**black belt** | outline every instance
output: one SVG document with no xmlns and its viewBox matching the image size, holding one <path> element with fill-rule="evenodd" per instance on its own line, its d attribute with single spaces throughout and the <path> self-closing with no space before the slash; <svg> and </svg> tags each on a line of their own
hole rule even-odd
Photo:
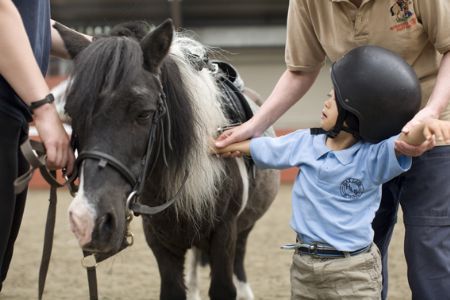
<svg viewBox="0 0 450 300">
<path fill-rule="evenodd" d="M 296 248 L 296 254 L 305 255 L 310 255 L 317 258 L 340 258 L 350 256 L 352 256 L 369 251 L 371 247 L 371 244 L 365 247 L 354 251 L 348 252 L 344 251 L 340 251 L 330 247 L 319 245 L 321 244 L 312 243 L 314 244 L 303 244 Z"/>
</svg>

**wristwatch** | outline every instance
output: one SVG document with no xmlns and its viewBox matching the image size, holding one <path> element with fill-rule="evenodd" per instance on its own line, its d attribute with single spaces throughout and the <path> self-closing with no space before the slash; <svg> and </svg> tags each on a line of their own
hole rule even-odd
<svg viewBox="0 0 450 300">
<path fill-rule="evenodd" d="M 53 94 L 51 93 L 49 93 L 46 97 L 40 100 L 31 102 L 29 106 L 30 111 L 33 113 L 34 110 L 48 103 L 52 103 L 55 100 Z"/>
</svg>

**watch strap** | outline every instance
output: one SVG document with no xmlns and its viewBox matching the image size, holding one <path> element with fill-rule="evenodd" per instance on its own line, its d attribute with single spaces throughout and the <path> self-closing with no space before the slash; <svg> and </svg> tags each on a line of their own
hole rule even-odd
<svg viewBox="0 0 450 300">
<path fill-rule="evenodd" d="M 29 106 L 30 111 L 32 112 L 36 109 L 40 107 L 45 104 L 54 102 L 54 97 L 52 93 L 49 93 L 46 97 L 40 100 L 31 102 Z"/>
</svg>

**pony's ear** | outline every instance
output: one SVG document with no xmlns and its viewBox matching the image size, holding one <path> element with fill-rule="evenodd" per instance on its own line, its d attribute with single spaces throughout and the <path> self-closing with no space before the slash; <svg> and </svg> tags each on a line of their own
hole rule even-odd
<svg viewBox="0 0 450 300">
<path fill-rule="evenodd" d="M 88 46 L 91 42 L 82 35 L 75 31 L 61 24 L 62 23 L 55 22 L 53 26 L 59 33 L 70 56 L 73 59 L 84 49 Z"/>
<path fill-rule="evenodd" d="M 151 72 L 155 73 L 162 61 L 168 53 L 172 42 L 173 36 L 173 24 L 170 18 L 158 26 L 153 31 L 146 35 L 140 43 L 144 54 L 144 67 Z"/>
</svg>

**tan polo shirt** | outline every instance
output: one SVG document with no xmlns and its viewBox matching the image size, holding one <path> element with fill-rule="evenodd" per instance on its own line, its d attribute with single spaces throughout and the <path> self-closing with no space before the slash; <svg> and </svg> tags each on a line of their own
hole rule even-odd
<svg viewBox="0 0 450 300">
<path fill-rule="evenodd" d="M 422 89 L 422 107 L 428 100 L 435 82 L 438 71 L 441 54 L 450 50 L 450 0 L 363 0 L 359 9 L 348 0 L 290 0 L 287 25 L 287 37 L 285 59 L 288 70 L 307 71 L 314 70 L 322 65 L 327 57 L 333 62 L 355 47 L 370 44 L 380 46 L 391 50 L 401 55 L 415 70 L 421 83 Z M 450 120 L 450 104 L 441 115 L 441 119 Z"/>
</svg>

